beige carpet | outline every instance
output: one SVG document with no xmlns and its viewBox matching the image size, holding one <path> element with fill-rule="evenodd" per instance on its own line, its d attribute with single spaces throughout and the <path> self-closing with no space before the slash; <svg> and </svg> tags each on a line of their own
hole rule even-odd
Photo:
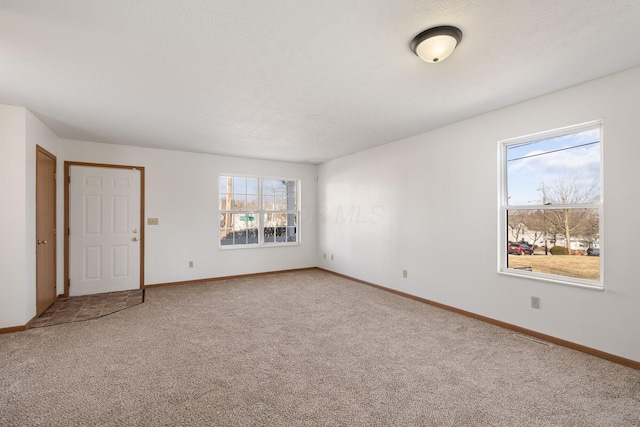
<svg viewBox="0 0 640 427">
<path fill-rule="evenodd" d="M 557 346 L 547 346 L 516 336 L 513 332 L 314 270 L 208 283 L 147 289 L 145 303 L 96 320 L 0 335 L 0 426 L 177 426 L 590 426 L 640 426 L 640 371 Z"/>
</svg>

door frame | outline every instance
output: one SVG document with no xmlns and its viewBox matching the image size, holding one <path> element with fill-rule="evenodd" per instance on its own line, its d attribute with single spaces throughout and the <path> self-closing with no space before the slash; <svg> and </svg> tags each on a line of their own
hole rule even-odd
<svg viewBox="0 0 640 427">
<path fill-rule="evenodd" d="M 38 177 L 41 172 L 38 165 L 38 153 L 42 154 L 54 161 L 54 205 L 52 208 L 52 212 L 46 212 L 53 215 L 54 233 L 55 237 L 53 243 L 54 247 L 53 254 L 53 273 L 54 287 L 56 287 L 57 279 L 57 225 L 57 211 L 55 203 L 57 200 L 57 160 L 56 156 L 41 146 L 36 144 L 36 190 L 38 187 Z M 38 293 L 40 292 L 38 280 L 38 252 L 36 249 L 36 317 L 40 316 L 47 309 L 40 311 L 38 309 Z M 41 205 L 36 193 L 36 237 L 40 234 L 38 217 L 43 214 Z M 54 289 L 54 297 L 51 303 L 53 304 L 57 297 L 57 289 Z"/>
<path fill-rule="evenodd" d="M 82 162 L 66 161 L 64 163 L 64 259 L 64 292 L 63 297 L 69 298 L 70 268 L 70 262 L 69 258 L 70 246 L 70 170 L 71 166 L 97 167 L 102 168 L 127 169 L 133 169 L 140 171 L 140 269 L 140 277 L 139 279 L 140 289 L 144 289 L 144 252 L 146 236 L 145 233 L 145 201 L 144 197 L 145 193 L 145 168 L 141 166 L 133 166 Z"/>
</svg>

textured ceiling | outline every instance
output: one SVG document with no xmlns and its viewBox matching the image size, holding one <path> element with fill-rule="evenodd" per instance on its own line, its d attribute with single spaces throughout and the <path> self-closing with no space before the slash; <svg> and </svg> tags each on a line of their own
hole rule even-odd
<svg viewBox="0 0 640 427">
<path fill-rule="evenodd" d="M 636 0 L 538 0 L 526 1 L 500 0 L 437 1 L 403 0 L 215 0 L 0 0 L 0 103 L 27 107 L 61 138 L 310 163 L 318 163 L 423 132 L 546 93 L 640 65 L 640 2 Z M 465 33 L 462 43 L 446 61 L 438 64 L 423 63 L 407 47 L 413 36 L 428 27 L 455 24 Z"/>
</svg>

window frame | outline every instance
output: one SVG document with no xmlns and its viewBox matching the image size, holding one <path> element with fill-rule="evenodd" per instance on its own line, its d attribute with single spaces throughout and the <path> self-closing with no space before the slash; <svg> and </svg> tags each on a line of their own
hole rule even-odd
<svg viewBox="0 0 640 427">
<path fill-rule="evenodd" d="M 275 176 L 265 176 L 241 174 L 221 173 L 217 176 L 218 188 L 218 199 L 217 204 L 219 217 L 226 213 L 237 214 L 241 214 L 254 213 L 257 217 L 258 243 L 234 244 L 223 245 L 221 232 L 222 228 L 218 226 L 218 246 L 220 250 L 252 249 L 256 248 L 297 246 L 301 245 L 301 179 L 297 178 L 290 178 Z M 222 209 L 220 203 L 221 198 L 223 193 L 220 190 L 221 177 L 252 179 L 258 179 L 258 206 L 256 210 L 246 209 Z M 266 180 L 274 180 L 290 182 L 295 182 L 295 209 L 277 210 L 273 210 L 265 209 L 263 197 L 263 182 Z M 295 214 L 296 241 L 292 242 L 287 241 L 281 242 L 276 241 L 272 242 L 266 242 L 264 236 L 264 231 L 265 227 L 264 220 L 266 214 L 279 214 L 278 213 Z"/>
<path fill-rule="evenodd" d="M 497 270 L 499 274 L 526 278 L 559 284 L 604 291 L 604 269 L 603 254 L 607 252 L 601 249 L 599 259 L 599 280 L 593 280 L 508 268 L 508 210 L 517 210 L 546 211 L 564 209 L 597 209 L 599 233 L 598 239 L 600 249 L 604 248 L 603 218 L 604 207 L 603 160 L 604 132 L 603 119 L 583 123 L 498 141 L 498 166 L 499 171 L 498 194 L 498 266 Z M 599 175 L 600 183 L 599 201 L 594 203 L 571 204 L 565 205 L 558 204 L 512 205 L 508 204 L 507 161 L 507 147 L 572 134 L 596 128 L 600 129 L 599 149 L 600 153 L 600 171 Z"/>
</svg>

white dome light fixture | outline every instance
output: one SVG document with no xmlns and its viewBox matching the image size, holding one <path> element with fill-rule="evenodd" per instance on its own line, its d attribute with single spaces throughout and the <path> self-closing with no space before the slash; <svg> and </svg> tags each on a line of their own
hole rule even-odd
<svg viewBox="0 0 640 427">
<path fill-rule="evenodd" d="M 424 61 L 432 63 L 440 62 L 448 57 L 462 40 L 462 31 L 456 27 L 450 26 L 439 26 L 424 31 L 417 35 L 411 42 L 410 47 L 413 52 Z"/>
</svg>

